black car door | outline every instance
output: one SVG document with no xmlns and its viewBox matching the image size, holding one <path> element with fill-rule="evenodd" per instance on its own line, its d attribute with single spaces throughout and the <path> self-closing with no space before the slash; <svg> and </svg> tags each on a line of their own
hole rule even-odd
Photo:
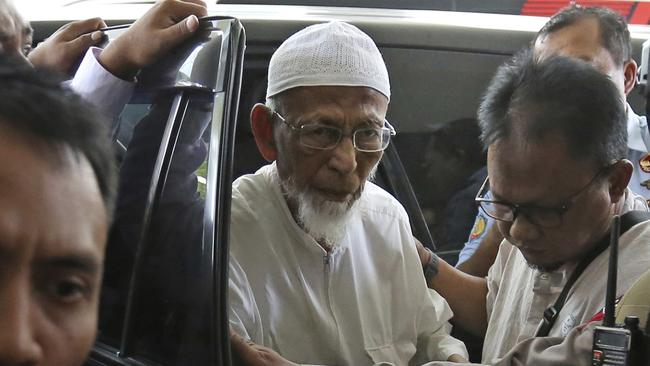
<svg viewBox="0 0 650 366">
<path fill-rule="evenodd" d="M 113 141 L 120 163 L 120 176 L 117 208 L 109 239 L 100 307 L 98 338 L 87 361 L 87 365 L 226 365 L 230 362 L 227 319 L 227 245 L 234 132 L 240 90 L 245 34 L 238 20 L 225 17 L 203 18 L 196 36 L 171 52 L 169 56 L 140 73 L 135 93 L 113 125 Z M 107 31 L 109 42 L 122 33 L 123 29 Z"/>
</svg>

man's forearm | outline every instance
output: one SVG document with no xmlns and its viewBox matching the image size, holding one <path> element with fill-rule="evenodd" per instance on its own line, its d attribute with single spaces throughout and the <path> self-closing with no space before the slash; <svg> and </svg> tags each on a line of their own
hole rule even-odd
<svg viewBox="0 0 650 366">
<path fill-rule="evenodd" d="M 453 323 L 458 325 L 467 331 L 477 336 L 483 336 L 487 327 L 486 298 L 488 289 L 486 279 L 469 275 L 462 272 L 440 259 L 438 274 L 432 278 L 427 285 L 441 294 L 449 304 L 454 314 Z"/>
<path fill-rule="evenodd" d="M 465 273 L 475 276 L 479 276 L 484 277 L 492 264 L 486 261 L 484 257 L 474 255 L 462 263 L 458 264 L 456 268 Z"/>
</svg>

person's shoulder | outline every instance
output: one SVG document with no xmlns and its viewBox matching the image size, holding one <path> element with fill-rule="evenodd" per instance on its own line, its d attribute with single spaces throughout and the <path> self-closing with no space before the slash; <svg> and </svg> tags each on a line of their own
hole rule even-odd
<svg viewBox="0 0 650 366">
<path fill-rule="evenodd" d="M 369 197 L 383 197 L 387 199 L 391 199 L 395 200 L 395 199 L 392 195 L 382 188 L 380 187 L 376 184 L 370 181 L 366 181 L 364 189 L 364 195 L 365 195 Z"/>
<path fill-rule="evenodd" d="M 260 203 L 269 199 L 273 192 L 270 180 L 270 176 L 272 167 L 271 165 L 264 166 L 254 173 L 241 176 L 232 183 L 231 204 L 232 215 L 236 215 L 244 213 L 241 211 L 250 212 L 255 212 L 254 207 Z"/>
<path fill-rule="evenodd" d="M 645 247 L 650 247 L 650 220 L 644 221 L 634 225 L 627 231 L 621 235 L 621 239 L 635 243 L 637 243 Z M 647 254 L 650 256 L 650 253 Z"/>
<path fill-rule="evenodd" d="M 235 195 L 247 197 L 260 192 L 264 192 L 268 190 L 270 183 L 270 178 L 272 166 L 270 164 L 262 167 L 254 173 L 242 175 L 232 182 L 233 201 L 235 199 Z"/>
</svg>

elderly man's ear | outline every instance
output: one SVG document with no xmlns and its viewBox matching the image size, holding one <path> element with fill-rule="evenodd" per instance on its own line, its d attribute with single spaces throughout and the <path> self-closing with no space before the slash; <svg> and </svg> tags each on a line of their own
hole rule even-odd
<svg viewBox="0 0 650 366">
<path fill-rule="evenodd" d="M 277 157 L 277 152 L 274 134 L 274 123 L 271 111 L 263 104 L 258 103 L 253 108 L 251 112 L 251 122 L 252 130 L 258 149 L 264 158 L 266 160 L 270 162 L 275 161 Z"/>
<path fill-rule="evenodd" d="M 610 198 L 613 204 L 614 203 L 618 202 L 624 194 L 625 190 L 628 185 L 632 175 L 634 169 L 633 165 L 628 159 L 623 159 L 618 162 L 612 167 L 612 171 L 609 175 Z"/>
</svg>

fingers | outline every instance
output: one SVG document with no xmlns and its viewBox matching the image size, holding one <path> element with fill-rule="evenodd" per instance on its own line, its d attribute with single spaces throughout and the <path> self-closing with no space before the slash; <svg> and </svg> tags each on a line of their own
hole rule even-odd
<svg viewBox="0 0 650 366">
<path fill-rule="evenodd" d="M 204 1 L 194 0 L 165 0 L 157 3 L 130 27 L 126 34 L 110 43 L 100 56 L 100 62 L 114 75 L 125 80 L 131 80 L 140 69 L 149 65 L 163 56 L 172 48 L 191 36 L 199 27 L 198 18 L 207 14 L 207 9 Z"/>
<path fill-rule="evenodd" d="M 207 6 L 205 1 L 201 0 L 184 0 L 184 2 L 193 3 L 205 7 Z"/>
<path fill-rule="evenodd" d="M 99 31 L 96 31 L 91 33 L 80 36 L 75 39 L 69 43 L 70 51 L 73 54 L 80 54 L 86 51 L 88 48 L 101 42 L 104 36 L 103 32 Z"/>
<path fill-rule="evenodd" d="M 56 33 L 60 33 L 60 37 L 65 41 L 70 41 L 84 34 L 106 27 L 106 23 L 100 18 L 92 18 L 88 19 L 79 21 L 75 21 L 67 24 Z"/>
<path fill-rule="evenodd" d="M 169 27 L 163 31 L 163 37 L 173 44 L 178 43 L 182 41 L 190 36 L 198 29 L 199 23 L 198 19 L 195 15 L 191 15 L 183 20 Z"/>
<path fill-rule="evenodd" d="M 204 2 L 200 1 L 187 1 L 169 0 L 161 4 L 161 13 L 168 15 L 172 19 L 177 21 L 181 19 L 184 19 L 191 15 L 195 15 L 197 17 L 202 17 L 207 15 L 207 7 Z"/>
<path fill-rule="evenodd" d="M 235 332 L 231 329 L 230 328 L 230 333 L 231 345 L 233 349 L 235 349 L 243 351 L 254 351 L 254 348 L 255 344 L 251 341 L 246 339 Z"/>
<path fill-rule="evenodd" d="M 246 341 L 245 339 L 234 332 L 233 332 L 231 328 L 230 334 L 231 348 L 234 354 L 241 360 L 243 364 L 248 365 L 255 365 L 257 358 L 257 351 L 253 347 L 250 342 Z"/>
<path fill-rule="evenodd" d="M 162 41 L 172 47 L 186 39 L 198 29 L 199 23 L 198 18 L 207 15 L 207 9 L 203 1 L 186 1 L 170 0 L 160 3 L 160 8 L 156 10 L 155 16 L 160 18 L 167 18 L 168 25 L 160 29 L 160 35 Z"/>
</svg>

